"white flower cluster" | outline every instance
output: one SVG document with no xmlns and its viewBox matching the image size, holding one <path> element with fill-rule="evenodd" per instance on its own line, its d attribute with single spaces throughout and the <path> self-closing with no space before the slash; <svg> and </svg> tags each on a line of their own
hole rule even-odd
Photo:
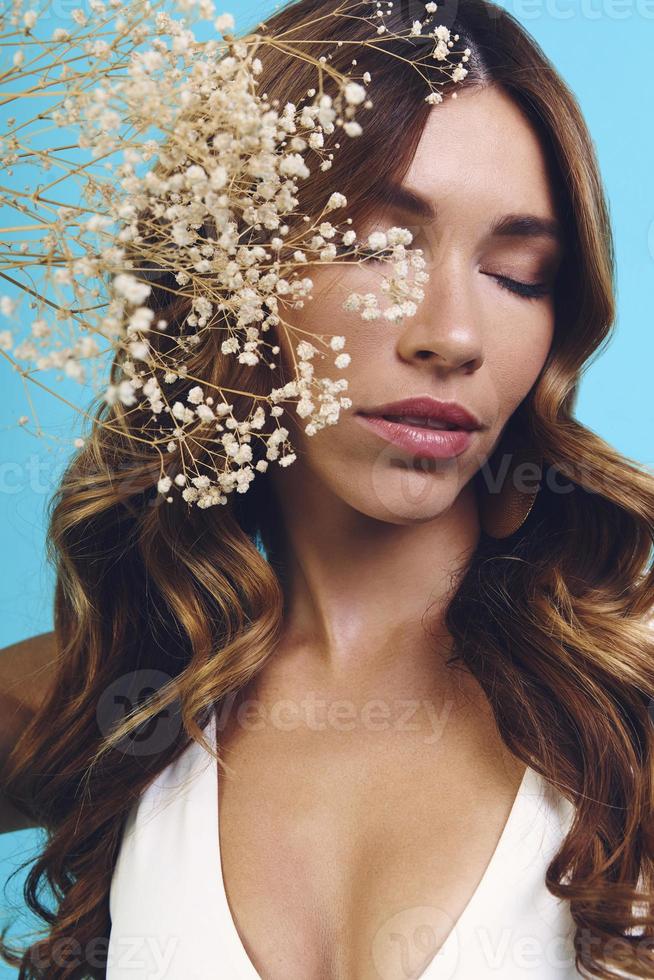
<svg viewBox="0 0 654 980">
<path fill-rule="evenodd" d="M 30 81 L 33 90 L 56 70 L 67 96 L 39 115 L 76 132 L 79 149 L 87 153 L 88 166 L 71 168 L 72 176 L 87 175 L 81 203 L 56 205 L 46 185 L 32 196 L 30 214 L 47 212 L 34 239 L 22 235 L 13 269 L 43 267 L 46 287 L 38 294 L 28 285 L 36 315 L 22 317 L 15 297 L 0 296 L 0 312 L 13 326 L 0 332 L 0 354 L 27 379 L 37 370 L 57 370 L 83 384 L 92 381 L 115 416 L 94 424 L 112 424 L 118 415 L 143 419 L 138 436 L 158 451 L 162 466 L 156 489 L 171 503 L 173 488 L 201 509 L 226 502 L 231 491 L 243 493 L 272 460 L 285 467 L 297 459 L 281 420 L 285 403 L 293 402 L 309 436 L 338 421 L 341 409 L 351 407 L 347 378 L 331 379 L 315 371 L 314 360 L 331 355 L 339 372 L 351 363 L 343 335 L 300 340 L 294 349 L 295 379 L 264 396 L 223 388 L 193 374 L 194 357 L 205 343 L 218 336 L 220 353 L 258 371 L 277 369 L 276 327 L 294 333 L 283 312 L 311 298 L 312 279 L 296 275 L 296 268 L 387 251 L 391 270 L 377 293 L 349 294 L 342 307 L 366 320 L 397 321 L 415 314 L 428 278 L 420 250 L 407 252 L 412 233 L 401 227 L 371 234 L 361 250 L 353 227 L 341 228 L 326 216 L 347 207 L 347 196 L 334 190 L 318 216 L 306 216 L 299 232 L 289 217 L 297 214 L 299 182 L 311 177 L 310 159 L 318 157 L 320 170 L 330 170 L 334 154 L 325 152 L 325 137 L 340 127 L 350 139 L 364 132 L 356 116 L 359 108 L 371 109 L 369 72 L 357 80 L 340 74 L 337 97 L 310 88 L 302 105 L 270 103 L 257 89 L 269 36 L 263 33 L 235 40 L 232 14 L 217 14 L 211 0 L 175 0 L 181 12 L 211 20 L 222 40 L 196 41 L 186 16 L 177 21 L 152 3 L 90 0 L 90 11 L 102 17 L 102 37 L 93 38 L 88 14 L 78 9 L 70 15 L 81 30 L 58 29 L 41 46 L 51 53 Z M 0 162 L 6 175 L 29 151 L 24 121 L 9 120 L 9 131 L 0 141 Z M 150 306 L 160 277 L 171 296 L 184 298 L 186 314 L 169 321 Z M 439 25 L 429 34 L 436 41 L 433 57 L 450 65 L 450 79 L 461 81 L 467 70 L 448 61 L 455 36 Z M 244 418 L 235 417 L 236 398 L 248 394 L 259 404 Z M 89 75 L 69 67 L 79 50 L 94 63 Z M 24 214 L 23 195 L 2 192 L 2 203 Z M 21 22 L 26 35 L 39 25 L 36 12 L 28 10 Z M 41 161 L 44 170 L 65 165 L 54 150 Z M 107 354 L 119 371 L 108 384 L 104 371 Z M 24 59 L 20 48 L 8 75 L 19 77 Z M 106 22 L 113 10 L 116 38 L 107 41 Z M 146 136 L 125 138 L 124 125 Z M 426 99 L 435 105 L 442 97 L 436 88 Z M 414 21 L 410 34 L 422 33 L 422 22 Z M 426 3 L 426 14 L 434 14 L 437 4 Z M 16 323 L 27 336 L 15 340 Z M 13 14 L 14 35 L 21 25 Z"/>
</svg>

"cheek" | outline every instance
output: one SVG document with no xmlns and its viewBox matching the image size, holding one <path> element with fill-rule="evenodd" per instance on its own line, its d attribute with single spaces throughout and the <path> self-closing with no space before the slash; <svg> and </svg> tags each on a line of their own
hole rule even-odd
<svg viewBox="0 0 654 980">
<path fill-rule="evenodd" d="M 542 308 L 518 320 L 511 317 L 511 325 L 498 326 L 486 340 L 486 367 L 496 394 L 499 412 L 506 419 L 514 411 L 536 382 L 549 353 L 554 335 L 554 309 Z"/>
<path fill-rule="evenodd" d="M 316 378 L 351 379 L 364 372 L 371 355 L 381 344 L 392 343 L 392 326 L 382 319 L 373 322 L 363 320 L 361 314 L 343 309 L 343 305 L 350 292 L 370 292 L 379 290 L 379 282 L 373 277 L 353 268 L 347 270 L 327 268 L 307 269 L 305 275 L 314 281 L 311 298 L 304 298 L 304 307 L 293 309 L 280 305 L 280 316 L 286 322 L 275 328 L 275 342 L 282 348 L 277 360 L 285 364 L 287 376 L 293 377 L 294 353 L 298 343 L 304 340 L 313 344 L 319 351 L 312 361 Z M 329 348 L 330 338 L 335 335 L 343 336 L 345 340 L 343 351 L 351 355 L 351 364 L 346 368 L 338 368 L 333 364 L 338 353 Z"/>
<path fill-rule="evenodd" d="M 434 517 L 450 504 L 492 452 L 503 427 L 535 383 L 550 351 L 554 330 L 554 314 L 547 304 L 507 303 L 502 297 L 484 305 L 484 316 L 475 320 L 483 361 L 474 375 L 457 374 L 453 377 L 436 379 L 465 392 L 488 426 L 468 455 L 443 471 L 444 478 L 434 480 L 429 467 L 414 467 L 398 462 L 395 447 L 378 444 L 347 412 L 342 412 L 338 424 L 327 427 L 311 438 L 303 434 L 303 424 L 289 426 L 299 462 L 279 479 L 307 481 L 306 487 L 322 486 L 360 512 L 377 519 L 403 522 Z M 396 348 L 398 327 L 384 322 L 368 322 L 341 309 L 343 285 L 335 283 L 334 291 L 323 287 L 303 310 L 291 311 L 293 325 L 310 333 L 341 334 L 346 338 L 345 350 L 353 357 L 349 366 L 340 372 L 333 364 L 333 357 L 314 358 L 315 377 L 348 378 L 348 393 L 356 406 L 378 400 L 380 377 L 392 387 L 402 379 L 419 386 L 425 366 L 398 362 Z"/>
<path fill-rule="evenodd" d="M 291 351 L 302 338 L 314 343 L 325 356 L 316 355 L 312 362 L 315 378 L 348 379 L 348 389 L 345 393 L 357 405 L 377 394 L 374 380 L 386 375 L 391 382 L 396 362 L 397 327 L 382 319 L 367 322 L 358 314 L 343 309 L 343 303 L 350 291 L 365 292 L 378 290 L 381 276 L 374 268 L 346 270 L 332 267 L 306 270 L 315 283 L 311 299 L 306 299 L 303 309 L 284 309 L 282 314 L 290 329 L 279 328 L 279 343 L 292 375 L 293 358 Z M 498 292 L 496 287 L 480 298 L 477 327 L 483 360 L 475 378 L 467 378 L 464 387 L 496 434 L 533 387 L 547 358 L 554 334 L 554 302 L 519 300 Z M 325 450 L 338 447 L 340 457 L 344 454 L 343 439 L 348 441 L 347 458 L 360 449 L 358 441 L 342 423 L 322 431 L 318 442 L 304 438 L 294 425 L 294 439 L 312 457 L 318 444 Z M 329 338 L 335 334 L 345 336 L 345 352 L 351 355 L 350 365 L 339 370 L 334 364 L 336 353 L 329 349 Z M 484 291 L 493 286 L 484 278 Z M 323 335 L 323 344 L 315 335 Z M 413 370 L 408 364 L 402 370 Z M 295 415 L 295 405 L 289 409 Z"/>
</svg>

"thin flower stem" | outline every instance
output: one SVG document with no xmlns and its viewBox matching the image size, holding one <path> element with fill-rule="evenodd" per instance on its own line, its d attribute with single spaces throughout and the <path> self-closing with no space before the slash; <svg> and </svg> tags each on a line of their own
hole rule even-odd
<svg viewBox="0 0 654 980">
<path fill-rule="evenodd" d="M 35 230 L 49 229 L 51 227 L 46 223 L 40 223 L 42 224 L 23 225 L 19 226 L 5 227 L 0 228 L 0 234 L 7 233 L 11 233 Z"/>
<path fill-rule="evenodd" d="M 30 383 L 35 384 L 71 408 L 78 413 L 107 429 L 114 432 L 120 432 L 120 430 L 108 423 L 92 415 L 32 376 L 29 376 Z M 18 364 L 7 352 L 0 348 L 0 354 L 8 360 L 22 376 L 24 373 Z M 152 442 L 130 433 L 130 438 L 134 438 L 137 441 L 149 445 L 153 445 Z"/>
<path fill-rule="evenodd" d="M 165 16 L 155 24 L 153 16 L 168 0 L 136 1 L 119 12 L 114 9 L 72 30 L 43 43 L 19 30 L 6 35 L 3 42 L 24 49 L 4 78 L 19 82 L 20 90 L 4 93 L 0 105 L 24 104 L 26 99 L 47 98 L 39 114 L 19 113 L 0 149 L 9 176 L 13 164 L 60 171 L 33 183 L 33 192 L 0 186 L 0 199 L 25 223 L 1 229 L 6 236 L 42 232 L 43 244 L 23 240 L 18 255 L 10 242 L 1 252 L 0 279 L 27 296 L 34 314 L 15 318 L 27 334 L 25 344 L 16 346 L 17 360 L 33 362 L 24 369 L 8 353 L 14 346 L 13 330 L 1 331 L 4 358 L 19 372 L 24 389 L 31 381 L 102 430 L 124 437 L 124 453 L 146 446 L 158 454 L 164 493 L 166 470 L 199 468 L 253 478 L 245 445 L 257 439 L 271 450 L 266 458 L 290 464 L 288 431 L 301 432 L 300 415 L 275 413 L 276 427 L 261 420 L 261 407 L 284 407 L 298 399 L 311 407 L 308 436 L 336 420 L 348 384 L 304 370 L 313 356 L 322 358 L 341 348 L 327 334 L 292 324 L 290 312 L 314 298 L 312 271 L 324 267 L 364 264 L 367 255 L 311 245 L 330 209 L 327 204 L 305 216 L 290 203 L 297 195 L 300 157 L 312 131 L 323 137 L 339 113 L 353 121 L 366 92 L 349 69 L 339 69 L 324 54 L 336 40 L 326 28 L 334 18 L 378 27 L 379 21 L 358 15 L 361 4 L 348 2 L 275 35 L 262 21 L 260 33 L 200 42 Z M 315 126 L 304 125 L 295 111 L 292 130 L 277 97 L 270 103 L 259 96 L 254 55 L 263 49 L 306 65 L 311 74 Z M 278 401 L 268 394 L 231 388 L 214 379 L 215 353 L 237 361 L 217 378 L 242 378 L 241 366 L 256 366 L 256 380 L 264 369 L 290 368 L 294 395 Z M 109 362 L 108 386 L 96 415 L 77 406 L 34 376 L 40 371 L 62 368 L 76 381 L 95 384 Z M 400 304 L 420 298 L 408 283 L 408 266 L 383 280 L 397 320 Z M 381 52 L 408 64 L 410 60 L 387 49 L 387 42 L 404 36 L 390 33 L 381 40 L 342 38 L 342 44 Z M 42 150 L 33 143 L 68 123 L 80 128 L 80 142 L 56 146 L 56 136 Z M 228 484 L 215 480 L 184 498 L 211 507 Z M 364 320 L 377 311 L 376 302 L 353 292 L 344 309 L 361 309 Z M 322 169 L 328 169 L 334 155 L 320 138 L 313 147 Z M 236 399 L 247 400 L 247 417 L 239 421 L 228 406 Z M 330 81 L 339 89 L 335 102 L 319 103 Z M 14 299 L 2 296 L 2 313 L 13 316 Z M 263 425 L 247 431 L 252 405 Z M 140 165 L 160 153 L 150 172 L 142 176 Z M 45 434 L 27 393 L 38 434 Z M 334 358 L 339 370 L 350 362 L 346 354 Z M 211 100 L 211 119 L 203 109 L 205 95 Z M 168 50 L 162 37 L 180 39 Z M 210 403 L 227 416 L 204 411 Z M 143 43 L 154 38 L 158 43 L 144 52 Z M 326 219 L 336 235 L 339 223 Z M 111 26 L 120 15 L 123 27 Z M 312 30 L 326 37 L 306 37 Z"/>
</svg>

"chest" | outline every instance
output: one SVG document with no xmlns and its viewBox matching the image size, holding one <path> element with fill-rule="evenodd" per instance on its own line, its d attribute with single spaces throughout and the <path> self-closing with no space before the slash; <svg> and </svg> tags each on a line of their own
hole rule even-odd
<svg viewBox="0 0 654 980">
<path fill-rule="evenodd" d="M 421 976 L 444 942 L 482 879 L 509 816 L 524 768 L 490 734 L 473 745 L 428 745 L 419 733 L 409 737 L 331 735 L 276 731 L 272 733 L 240 732 L 238 737 L 222 738 L 220 747 L 230 772 L 220 771 L 218 781 L 218 826 L 223 883 L 235 925 L 246 952 L 263 980 L 387 980 Z"/>
</svg>

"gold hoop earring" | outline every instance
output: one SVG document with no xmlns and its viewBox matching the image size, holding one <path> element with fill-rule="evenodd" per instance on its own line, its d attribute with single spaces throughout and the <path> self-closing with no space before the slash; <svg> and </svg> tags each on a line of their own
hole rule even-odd
<svg viewBox="0 0 654 980">
<path fill-rule="evenodd" d="M 481 527 L 485 534 L 497 540 L 509 537 L 517 531 L 525 522 L 534 505 L 542 481 L 543 457 L 535 450 L 524 446 L 511 450 L 511 464 L 500 489 L 490 489 L 486 482 L 479 495 L 479 518 Z"/>
</svg>

